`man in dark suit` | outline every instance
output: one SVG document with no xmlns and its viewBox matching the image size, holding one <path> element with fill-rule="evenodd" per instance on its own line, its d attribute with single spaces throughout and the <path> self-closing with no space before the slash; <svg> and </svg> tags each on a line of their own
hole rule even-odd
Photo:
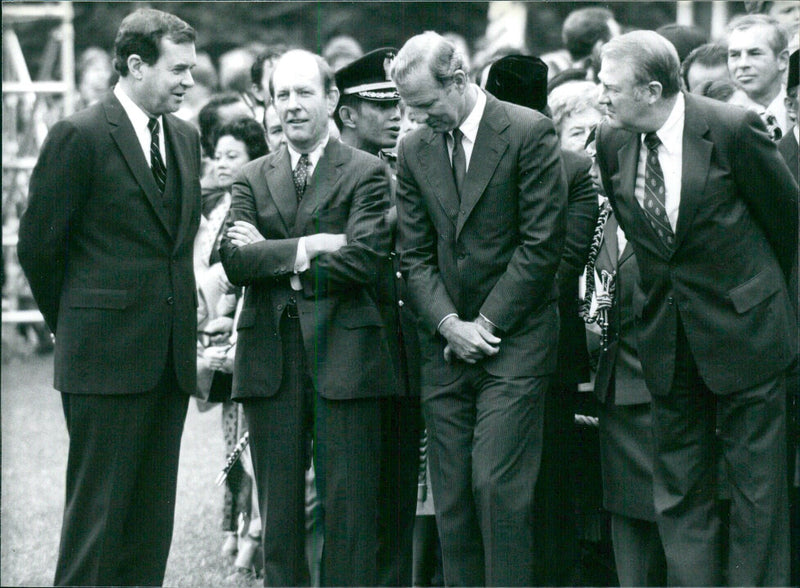
<svg viewBox="0 0 800 588">
<path fill-rule="evenodd" d="M 328 120 L 339 99 L 332 70 L 319 56 L 295 49 L 280 57 L 271 76 L 271 93 L 287 139 L 288 146 L 246 165 L 232 187 L 232 202 L 220 252 L 227 275 L 233 284 L 247 286 L 239 322 L 232 397 L 242 402 L 249 426 L 252 456 L 262 516 L 265 586 L 297 586 L 309 583 L 304 553 L 304 471 L 309 463 L 308 443 L 313 436 L 317 489 L 324 506 L 325 518 L 321 584 L 375 586 L 381 397 L 392 394 L 391 367 L 374 292 L 378 263 L 389 252 L 389 232 L 384 218 L 389 205 L 389 180 L 383 163 L 375 157 L 349 147 L 328 136 Z"/>
<path fill-rule="evenodd" d="M 562 148 L 561 155 L 568 186 L 567 229 L 564 249 L 556 277 L 559 290 L 559 307 L 560 325 L 556 376 L 549 385 L 545 399 L 542 460 L 534 497 L 535 524 L 534 546 L 536 554 L 535 581 L 536 585 L 567 585 L 576 583 L 579 557 L 576 520 L 575 481 L 574 472 L 578 443 L 574 417 L 578 404 L 578 383 L 589 380 L 589 366 L 584 323 L 579 315 L 578 296 L 578 281 L 586 263 L 598 213 L 598 197 L 590 173 L 592 160 L 584 154 Z M 486 81 L 486 90 L 499 99 L 537 110 L 551 118 L 547 97 L 547 66 L 538 56 L 508 55 L 491 64 Z"/>
<path fill-rule="evenodd" d="M 654 459 L 654 498 L 660 535 L 664 543 L 670 584 L 692 585 L 786 585 L 788 581 L 788 525 L 786 471 L 786 417 L 784 375 L 795 355 L 793 327 L 796 323 L 785 284 L 797 254 L 797 186 L 757 114 L 681 93 L 677 54 L 671 44 L 655 33 L 637 30 L 612 41 L 603 48 L 601 101 L 609 117 L 597 132 L 597 156 L 603 183 L 617 218 L 632 243 L 639 264 L 644 298 L 633 304 L 639 332 L 638 349 L 647 386 L 653 396 Z M 722 570 L 720 517 L 715 508 L 717 436 L 728 480 L 731 508 L 727 571 Z"/>
<path fill-rule="evenodd" d="M 29 205 L 20 225 L 19 258 L 47 324 L 55 335 L 55 388 L 60 390 L 70 439 L 66 486 L 66 500 L 55 585 L 161 585 L 171 541 L 180 443 L 189 395 L 196 387 L 196 298 L 191 253 L 200 215 L 200 157 L 198 132 L 170 114 L 180 107 L 186 90 L 193 85 L 191 70 L 195 63 L 194 30 L 176 16 L 144 8 L 124 18 L 115 40 L 115 66 L 121 77 L 113 92 L 93 106 L 58 123 L 51 129 L 31 178 Z"/>
<path fill-rule="evenodd" d="M 787 376 L 788 436 L 789 485 L 790 491 L 791 585 L 800 585 L 800 356 Z M 789 167 L 796 182 L 800 183 L 800 151 L 797 146 L 800 141 L 800 128 L 798 124 L 798 109 L 800 105 L 800 51 L 796 50 L 790 56 L 785 100 L 786 104 L 787 118 L 794 124 L 778 143 L 778 149 Z M 800 313 L 797 306 L 800 299 L 800 284 L 798 280 L 798 262 L 792 269 L 789 284 L 790 297 L 794 302 L 798 320 L 795 336 L 800 338 Z M 800 258 L 800 248 L 797 256 Z"/>
<path fill-rule="evenodd" d="M 381 261 L 376 289 L 376 298 L 384 321 L 394 374 L 394 394 L 382 401 L 378 544 L 378 584 L 382 586 L 412 586 L 412 552 L 420 460 L 421 414 L 420 410 L 419 351 L 415 317 L 406 301 L 406 286 L 399 268 L 399 256 L 395 250 L 397 215 L 393 193 L 387 217 L 392 234 L 392 252 Z M 336 72 L 336 82 L 341 94 L 334 119 L 339 127 L 343 143 L 393 162 L 401 120 L 400 97 L 388 72 L 397 50 L 393 48 L 380 48 L 366 54 Z"/>
<path fill-rule="evenodd" d="M 532 502 L 541 453 L 544 394 L 555 367 L 558 335 L 557 289 L 554 280 L 564 244 L 567 188 L 553 124 L 539 113 L 495 99 L 470 82 L 464 60 L 451 43 L 433 32 L 411 38 L 396 56 L 392 76 L 413 120 L 427 125 L 410 133 L 400 144 L 398 156 L 398 209 L 402 265 L 418 320 L 422 366 L 422 404 L 430 442 L 429 452 L 432 486 L 442 548 L 445 582 L 449 585 L 532 585 Z"/>
</svg>

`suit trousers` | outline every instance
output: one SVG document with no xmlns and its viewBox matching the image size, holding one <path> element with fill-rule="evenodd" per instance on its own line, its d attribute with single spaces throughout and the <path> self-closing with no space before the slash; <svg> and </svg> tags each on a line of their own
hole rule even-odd
<svg viewBox="0 0 800 588">
<path fill-rule="evenodd" d="M 656 523 L 652 521 L 629 517 L 619 514 L 611 513 L 611 530 L 617 575 L 621 587 L 652 586 L 665 586 L 667 577 L 665 556 Z"/>
<path fill-rule="evenodd" d="M 172 537 L 180 446 L 189 396 L 180 390 L 170 359 L 160 380 L 153 390 L 139 394 L 62 394 L 62 403 L 70 438 L 66 482 L 66 501 L 54 585 L 121 585 L 160 586 L 163 582 Z"/>
<path fill-rule="evenodd" d="M 733 586 L 786 586 L 789 581 L 789 524 L 786 470 L 786 393 L 783 373 L 758 385 L 726 395 L 714 395 L 701 380 L 679 321 L 675 376 L 670 394 L 653 396 L 654 458 L 654 496 L 657 521 L 667 560 L 669 585 L 708 586 L 725 584 Z M 717 461 L 722 456 L 731 502 L 727 570 L 722 569 L 723 536 L 720 515 L 715 502 Z"/>
<path fill-rule="evenodd" d="M 416 515 L 422 421 L 419 396 L 399 396 L 381 399 L 381 449 L 378 536 L 378 586 L 412 586 L 413 537 Z"/>
<path fill-rule="evenodd" d="M 349 586 L 372 586 L 376 584 L 377 540 L 378 465 L 380 440 L 380 400 L 375 398 L 352 400 L 328 400 L 314 390 L 309 365 L 306 361 L 299 321 L 284 314 L 279 325 L 284 362 L 280 388 L 274 396 L 263 398 L 247 398 L 242 400 L 250 434 L 250 444 L 262 520 L 262 540 L 264 555 L 264 585 L 269 586 L 305 586 L 310 580 L 305 551 L 305 471 L 309 464 L 309 441 L 313 438 L 313 457 L 318 495 L 324 510 L 324 534 L 320 580 L 322 585 Z"/>
<path fill-rule="evenodd" d="M 429 465 L 443 560 L 445 584 L 449 586 L 533 586 L 533 554 L 532 501 L 541 458 L 544 399 L 550 376 L 501 377 L 490 374 L 477 364 L 466 366 L 456 380 L 446 385 L 422 384 L 423 412 L 429 435 Z"/>
</svg>

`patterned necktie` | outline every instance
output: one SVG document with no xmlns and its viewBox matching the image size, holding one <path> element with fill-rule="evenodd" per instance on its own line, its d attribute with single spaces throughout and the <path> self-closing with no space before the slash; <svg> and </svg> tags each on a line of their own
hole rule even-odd
<svg viewBox="0 0 800 588">
<path fill-rule="evenodd" d="M 293 180 L 298 201 L 302 201 L 303 196 L 306 189 L 308 177 L 308 168 L 310 165 L 310 161 L 307 154 L 302 154 L 297 164 L 292 173 Z"/>
<path fill-rule="evenodd" d="M 150 118 L 148 124 L 151 135 L 150 153 L 151 159 L 151 168 L 154 178 L 159 189 L 160 194 L 164 193 L 166 182 L 166 169 L 161 154 L 159 144 L 159 130 L 160 126 L 157 118 Z"/>
<path fill-rule="evenodd" d="M 456 188 L 460 200 L 464 181 L 466 173 L 466 158 L 462 143 L 463 133 L 457 128 L 452 131 L 453 142 L 452 161 L 452 170 Z"/>
<path fill-rule="evenodd" d="M 776 117 L 770 112 L 765 110 L 761 114 L 761 116 L 773 141 L 778 142 L 782 137 L 782 131 L 779 125 Z"/>
<path fill-rule="evenodd" d="M 648 150 L 645 171 L 645 186 L 644 199 L 645 205 L 644 210 L 651 225 L 668 249 L 672 249 L 674 242 L 674 235 L 665 208 L 665 201 L 666 195 L 664 177 L 658 158 L 658 147 L 662 143 L 654 131 L 645 135 L 644 142 Z"/>
</svg>

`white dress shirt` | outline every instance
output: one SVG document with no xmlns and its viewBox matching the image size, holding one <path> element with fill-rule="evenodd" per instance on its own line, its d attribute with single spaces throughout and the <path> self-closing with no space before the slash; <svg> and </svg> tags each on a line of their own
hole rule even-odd
<svg viewBox="0 0 800 588">
<path fill-rule="evenodd" d="M 477 91 L 477 100 L 472 110 L 465 120 L 458 127 L 463 134 L 462 141 L 465 157 L 465 171 L 468 170 L 477 135 L 479 125 L 485 109 L 486 101 L 486 97 L 481 89 L 473 85 Z M 452 158 L 454 143 L 452 132 L 446 134 L 446 139 L 449 157 L 452 165 Z"/>
<path fill-rule="evenodd" d="M 310 269 L 310 260 L 308 257 L 305 243 L 306 237 L 301 237 L 298 242 L 295 262 L 293 268 L 293 274 L 290 278 L 290 284 L 293 290 L 299 291 L 303 289 L 299 278 L 299 274 Z M 317 164 L 322 156 L 330 136 L 326 135 L 324 139 L 311 151 L 307 153 L 309 161 L 307 173 L 307 184 L 310 182 Z M 302 155 L 287 143 L 290 159 L 291 171 L 295 169 Z"/>
<path fill-rule="evenodd" d="M 661 142 L 658 148 L 658 160 L 663 172 L 666 192 L 665 199 L 665 208 L 673 233 L 676 231 L 680 201 L 680 195 L 682 172 L 682 144 L 685 115 L 685 103 L 683 94 L 679 93 L 670 115 L 660 129 L 655 132 Z M 640 135 L 640 146 L 639 157 L 634 195 L 644 210 L 645 192 L 644 181 L 648 148 L 643 143 L 644 135 Z"/>
<path fill-rule="evenodd" d="M 150 116 L 141 109 L 122 89 L 118 83 L 113 90 L 114 94 L 119 100 L 131 123 L 141 146 L 148 166 L 152 166 L 150 154 L 151 133 L 148 127 Z M 159 135 L 159 147 L 164 165 L 166 170 L 167 160 L 165 148 L 165 136 L 163 124 L 163 116 L 158 117 L 160 130 Z"/>
</svg>

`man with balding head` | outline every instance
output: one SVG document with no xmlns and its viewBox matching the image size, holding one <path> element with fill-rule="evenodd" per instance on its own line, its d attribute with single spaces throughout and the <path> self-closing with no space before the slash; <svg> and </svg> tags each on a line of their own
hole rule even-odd
<svg viewBox="0 0 800 588">
<path fill-rule="evenodd" d="M 391 74 L 413 120 L 423 125 L 403 138 L 398 149 L 398 207 L 401 265 L 419 322 L 423 412 L 428 430 L 430 472 L 447 585 L 478 586 L 483 585 L 528 586 L 533 584 L 532 498 L 541 459 L 544 394 L 555 368 L 558 336 L 557 288 L 553 282 L 565 241 L 567 188 L 554 127 L 546 117 L 535 111 L 495 99 L 470 82 L 464 59 L 441 35 L 430 32 L 411 38 L 398 53 Z"/>
<path fill-rule="evenodd" d="M 654 500 L 657 522 L 667 558 L 670 585 L 788 585 L 788 519 L 786 473 L 786 414 L 784 376 L 795 356 L 794 319 L 786 282 L 796 260 L 798 187 L 756 113 L 680 92 L 680 67 L 674 47 L 655 32 L 639 31 L 620 36 L 603 47 L 600 77 L 607 120 L 597 130 L 597 158 L 603 182 L 618 221 L 632 243 L 639 264 L 644 297 L 632 306 L 639 331 L 638 348 L 645 380 L 653 398 Z M 726 541 L 715 501 L 719 454 L 726 471 L 726 492 L 731 498 L 730 530 Z"/>
<path fill-rule="evenodd" d="M 304 554 L 304 472 L 309 462 L 309 443 L 313 438 L 313 457 L 318 491 L 325 513 L 321 584 L 340 586 L 375 586 L 381 395 L 392 394 L 390 360 L 373 291 L 380 260 L 388 255 L 389 235 L 385 219 L 389 204 L 389 181 L 382 162 L 376 157 L 351 148 L 328 136 L 328 121 L 339 98 L 331 69 L 320 57 L 306 51 L 292 50 L 278 58 L 269 87 L 287 142 L 276 151 L 245 166 L 232 186 L 232 202 L 219 254 L 231 283 L 246 287 L 238 328 L 232 399 L 242 402 L 247 419 L 262 521 L 265 586 L 303 586 L 310 581 Z"/>
</svg>

